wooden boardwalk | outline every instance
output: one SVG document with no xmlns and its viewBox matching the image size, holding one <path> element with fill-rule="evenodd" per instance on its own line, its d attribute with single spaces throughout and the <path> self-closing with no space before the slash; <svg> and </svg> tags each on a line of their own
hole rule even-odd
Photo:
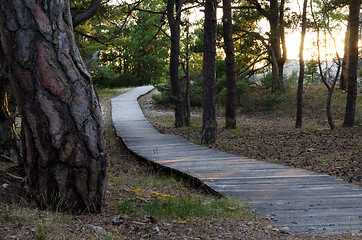
<svg viewBox="0 0 362 240">
<path fill-rule="evenodd" d="M 112 99 L 112 118 L 118 136 L 122 138 L 128 148 L 141 157 L 163 166 L 189 175 L 198 179 L 212 189 L 225 196 L 238 198 L 251 204 L 259 212 L 261 217 L 267 217 L 274 220 L 275 225 L 286 228 L 295 233 L 323 233 L 330 234 L 347 232 L 362 235 L 362 188 L 324 174 L 315 173 L 305 170 L 260 161 L 217 151 L 191 143 L 179 136 L 164 134 L 159 133 L 145 118 L 137 101 L 138 97 L 152 90 L 154 87 L 146 86 L 133 89 L 119 96 Z"/>
</svg>

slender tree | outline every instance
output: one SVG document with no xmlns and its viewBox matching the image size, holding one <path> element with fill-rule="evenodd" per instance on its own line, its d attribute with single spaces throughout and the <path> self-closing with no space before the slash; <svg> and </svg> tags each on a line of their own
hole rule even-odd
<svg viewBox="0 0 362 240">
<path fill-rule="evenodd" d="M 44 0 L 27 1 L 23 0 L 1 0 L 0 5 L 0 32 L 1 46 L 9 66 L 9 75 L 12 87 L 22 119 L 22 132 L 21 136 L 23 161 L 25 165 L 27 190 L 42 207 L 62 207 L 74 211 L 84 211 L 99 212 L 102 206 L 106 184 L 107 156 L 105 150 L 105 145 L 100 106 L 89 74 L 86 70 L 74 40 L 72 21 L 69 4 L 69 0 L 60 1 Z"/>
<path fill-rule="evenodd" d="M 203 117 L 202 140 L 202 144 L 210 144 L 215 142 L 217 134 L 216 107 L 216 71 L 215 73 L 216 65 L 216 27 L 217 21 L 216 14 L 217 4 L 217 0 L 205 0 L 205 12 L 204 35 L 204 46 L 203 69 Z"/>
<path fill-rule="evenodd" d="M 355 113 L 356 109 L 357 89 L 357 80 L 358 58 L 358 38 L 359 22 L 360 4 L 361 6 L 360 0 L 350 0 L 349 15 L 350 34 L 349 41 L 349 57 L 348 80 L 348 91 L 347 100 L 345 113 L 343 127 L 352 127 L 354 124 Z"/>
<path fill-rule="evenodd" d="M 232 21 L 231 0 L 223 0 L 223 19 L 222 17 L 223 25 L 223 29 L 224 47 L 226 56 L 225 60 L 226 68 L 226 85 L 227 89 L 225 111 L 225 128 L 230 129 L 234 129 L 236 126 L 236 115 L 237 93 L 237 89 L 235 67 L 235 58 L 233 38 L 232 31 Z"/>
<path fill-rule="evenodd" d="M 170 64 L 169 70 L 170 72 L 170 78 L 172 94 L 172 99 L 174 104 L 175 112 L 175 119 L 174 126 L 179 127 L 184 126 L 186 122 L 185 115 L 185 104 L 183 94 L 182 87 L 179 75 L 179 66 L 180 44 L 180 36 L 181 14 L 182 0 L 168 0 L 167 7 L 167 16 L 170 27 L 171 35 L 171 41 Z"/>
<path fill-rule="evenodd" d="M 313 10 L 313 0 L 311 0 L 310 7 L 311 5 L 311 11 L 315 28 L 317 32 L 317 40 L 318 58 L 317 63 L 318 61 L 318 66 L 321 79 L 321 80 L 324 84 L 328 90 L 327 102 L 326 107 L 326 111 L 327 115 L 328 123 L 331 129 L 335 129 L 335 125 L 332 117 L 331 108 L 331 102 L 334 89 L 338 79 L 341 67 L 342 64 L 337 50 L 336 53 L 336 58 L 335 62 L 337 65 L 337 71 L 331 83 L 328 80 L 328 74 L 324 74 L 323 71 L 321 62 L 321 58 L 320 41 L 320 29 L 319 24 Z M 326 20 L 328 19 L 328 15 L 326 11 L 326 8 L 324 6 L 323 11 L 323 25 L 325 33 L 324 35 L 325 37 L 325 41 L 326 43 L 327 33 L 328 31 L 329 37 L 333 40 L 335 47 L 335 49 L 337 49 L 336 44 L 336 42 L 332 34 L 327 21 Z M 328 69 L 328 67 L 325 68 Z"/>
<path fill-rule="evenodd" d="M 298 80 L 298 84 L 297 103 L 297 107 L 296 128 L 301 128 L 302 126 L 303 106 L 303 89 L 304 77 L 305 67 L 303 54 L 304 48 L 304 42 L 306 31 L 306 24 L 307 16 L 306 18 L 307 12 L 307 4 L 308 0 L 304 0 L 303 4 L 302 23 L 301 39 L 300 43 L 299 56 L 299 60 L 300 70 Z"/>
<path fill-rule="evenodd" d="M 191 107 L 190 90 L 191 86 L 190 67 L 190 28 L 189 30 L 190 25 L 189 20 L 185 19 L 183 23 L 185 27 L 186 36 L 185 45 L 185 53 L 184 57 L 185 59 L 185 63 L 182 63 L 183 69 L 185 75 L 184 77 L 186 81 L 185 92 L 184 96 L 185 106 L 185 122 L 186 126 L 191 126 Z"/>
<path fill-rule="evenodd" d="M 347 28 L 345 35 L 344 50 L 343 62 L 342 67 L 342 71 L 339 84 L 340 89 L 345 90 L 347 89 L 348 83 L 348 77 L 349 59 L 349 51 L 350 53 L 349 46 L 350 28 L 350 21 L 348 21 Z"/>
</svg>

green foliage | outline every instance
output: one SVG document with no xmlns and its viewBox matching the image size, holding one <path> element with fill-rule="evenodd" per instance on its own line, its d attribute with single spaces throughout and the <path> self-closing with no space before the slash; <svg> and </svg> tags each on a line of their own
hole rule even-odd
<svg viewBox="0 0 362 240">
<path fill-rule="evenodd" d="M 357 85 L 359 88 L 362 87 L 362 69 L 361 67 L 358 71 L 357 84 Z"/>
<path fill-rule="evenodd" d="M 100 58 L 92 72 L 94 83 L 100 87 L 123 87 L 145 85 L 150 84 L 152 79 L 156 79 L 167 73 L 167 66 L 169 39 L 162 32 L 156 36 L 155 33 L 158 32 L 158 26 L 163 25 L 159 15 L 141 11 L 134 11 L 130 16 L 127 13 L 133 5 L 116 6 L 103 4 L 97 15 L 92 18 L 82 25 L 77 27 L 78 32 L 82 32 L 92 36 L 92 38 L 84 37 L 82 34 L 76 33 L 76 39 L 82 55 L 85 60 L 100 48 L 101 51 Z M 145 1 L 137 5 L 138 8 L 154 11 L 162 11 L 165 5 L 162 1 Z M 88 4 L 78 3 L 73 5 L 74 12 L 81 12 L 81 7 Z"/>
<path fill-rule="evenodd" d="M 286 99 L 285 95 L 283 92 L 277 91 L 279 92 L 271 93 L 267 93 L 267 94 L 263 96 L 262 103 L 263 108 L 267 110 L 270 110 L 277 106 L 280 103 Z"/>
<path fill-rule="evenodd" d="M 159 93 L 152 96 L 152 100 L 153 98 L 157 103 L 162 104 L 167 104 L 172 103 L 171 96 L 171 86 L 169 82 L 167 82 L 167 83 L 155 85 Z M 202 100 L 203 102 L 202 95 L 202 81 L 192 81 L 190 85 L 190 105 L 193 106 L 202 106 Z"/>
<path fill-rule="evenodd" d="M 313 60 L 306 61 L 305 80 L 307 83 L 311 83 L 315 82 L 315 78 L 317 77 L 319 73 L 318 68 L 318 64 L 317 60 L 311 59 Z"/>
<path fill-rule="evenodd" d="M 157 89 L 159 93 L 159 94 L 152 95 L 152 99 L 156 101 L 157 103 L 162 104 L 167 104 L 171 103 L 171 87 L 170 83 L 165 83 L 167 84 L 160 84 L 155 86 Z"/>
<path fill-rule="evenodd" d="M 259 86 L 255 83 L 250 81 L 249 79 L 245 78 L 238 79 L 237 87 L 238 89 L 238 103 L 240 110 L 248 112 L 252 111 L 269 110 L 276 108 L 281 102 L 285 100 L 284 88 L 279 90 L 273 93 L 270 90 L 271 75 L 268 74 L 261 78 L 261 86 Z"/>
<path fill-rule="evenodd" d="M 10 215 L 9 211 L 7 207 L 3 207 L 2 209 L 2 213 L 1 216 L 5 222 L 10 221 L 11 218 Z"/>
<path fill-rule="evenodd" d="M 98 70 L 93 71 L 93 84 L 98 87 L 109 88 L 123 87 L 121 83 L 121 81 L 119 81 L 119 75 L 112 66 L 102 66 L 97 69 Z"/>
<path fill-rule="evenodd" d="M 285 98 L 284 89 L 271 93 L 271 85 L 272 77 L 270 73 L 268 73 L 261 77 L 259 86 L 248 78 L 239 77 L 237 80 L 237 103 L 239 108 L 243 111 L 248 111 L 271 110 L 278 106 Z M 226 86 L 225 65 L 224 61 L 218 60 L 216 63 L 217 69 L 219 69 L 216 80 L 216 96 L 218 104 L 224 105 L 226 100 Z M 171 87 L 169 83 L 155 85 L 160 94 L 153 95 L 152 97 L 158 104 L 167 104 L 171 103 Z M 200 79 L 196 80 L 191 83 L 190 94 L 190 98 L 191 106 L 202 106 L 202 82 Z"/>
<path fill-rule="evenodd" d="M 43 231 L 38 231 L 40 232 L 36 232 L 35 235 L 35 239 L 40 240 L 44 240 L 48 239 L 48 235 L 47 233 Z"/>
<path fill-rule="evenodd" d="M 267 89 L 271 89 L 273 85 L 273 77 L 271 73 L 272 72 L 269 72 L 267 73 L 260 78 L 260 81 L 262 85 L 263 86 Z"/>
<path fill-rule="evenodd" d="M 288 86 L 295 85 L 297 84 L 298 80 L 298 76 L 296 71 L 294 70 L 292 70 L 292 72 L 290 76 L 289 76 L 287 80 L 286 78 L 286 83 Z"/>
</svg>

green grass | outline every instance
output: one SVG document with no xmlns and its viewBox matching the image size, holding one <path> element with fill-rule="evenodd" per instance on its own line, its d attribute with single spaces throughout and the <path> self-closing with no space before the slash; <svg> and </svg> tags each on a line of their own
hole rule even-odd
<svg viewBox="0 0 362 240">
<path fill-rule="evenodd" d="M 188 199 L 168 196 L 160 198 L 156 198 L 146 202 L 141 202 L 137 199 L 127 199 L 121 200 L 118 206 L 119 212 L 125 214 L 146 214 L 161 219 L 185 219 L 197 217 L 207 217 L 230 218 L 250 218 L 254 219 L 256 216 L 250 209 L 237 200 L 221 199 L 211 199 L 211 200 L 188 198 Z"/>
</svg>

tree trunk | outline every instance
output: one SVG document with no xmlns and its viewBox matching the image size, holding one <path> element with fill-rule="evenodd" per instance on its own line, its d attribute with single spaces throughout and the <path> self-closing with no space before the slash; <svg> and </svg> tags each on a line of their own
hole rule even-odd
<svg viewBox="0 0 362 240">
<path fill-rule="evenodd" d="M 273 84 L 272 88 L 274 92 L 276 90 L 281 86 L 282 86 L 283 76 L 283 68 L 284 62 L 282 58 L 281 45 L 281 30 L 279 13 L 278 0 L 270 0 L 270 12 L 269 16 L 270 34 L 270 45 L 276 59 L 277 65 L 278 66 L 272 66 Z M 272 61 L 272 65 L 275 65 L 274 61 Z"/>
<path fill-rule="evenodd" d="M 217 21 L 216 17 L 217 1 L 215 0 L 205 0 L 205 12 L 204 35 L 204 44 L 203 75 L 203 119 L 202 140 L 202 144 L 210 144 L 215 142 L 217 134 L 216 107 L 216 76 L 215 72 L 216 66 L 216 25 Z"/>
<path fill-rule="evenodd" d="M 226 66 L 226 82 L 227 92 L 226 97 L 225 116 L 226 120 L 225 124 L 225 128 L 230 129 L 235 129 L 236 125 L 236 111 L 237 93 L 237 89 L 235 67 L 235 57 L 233 40 L 232 31 L 232 17 L 231 4 L 231 0 L 223 0 L 223 33 L 225 48 L 225 52 L 226 56 L 225 60 Z"/>
<path fill-rule="evenodd" d="M 349 18 L 350 26 L 349 49 L 349 57 L 348 80 L 348 91 L 347 100 L 345 113 L 343 127 L 353 127 L 354 123 L 355 113 L 356 109 L 357 89 L 357 80 L 358 58 L 358 40 L 359 20 L 360 4 L 360 0 L 350 0 L 350 9 Z"/>
<path fill-rule="evenodd" d="M 348 77 L 349 59 L 349 45 L 350 27 L 350 21 L 348 21 L 347 28 L 345 36 L 344 49 L 344 54 L 343 58 L 342 71 L 340 79 L 340 83 L 339 85 L 340 89 L 345 90 L 347 89 L 348 81 Z"/>
<path fill-rule="evenodd" d="M 99 212 L 103 203 L 106 184 L 107 156 L 105 152 L 105 145 L 100 106 L 89 74 L 86 70 L 75 43 L 69 4 L 68 0 L 63 1 L 39 0 L 35 1 L 21 0 L 1 0 L 0 5 L 0 27 L 1 45 L 9 66 L 9 75 L 12 87 L 22 119 L 22 153 L 25 165 L 27 189 L 41 207 L 50 207 L 70 210 L 75 212 L 82 211 Z"/>
<path fill-rule="evenodd" d="M 175 112 L 175 118 L 174 127 L 181 127 L 185 125 L 185 114 L 183 94 L 181 82 L 179 76 L 179 66 L 180 44 L 180 35 L 181 13 L 181 0 L 168 0 L 167 9 L 167 16 L 170 27 L 171 35 L 171 41 L 170 64 L 169 68 L 170 74 L 170 78 L 172 94 L 172 99 L 174 104 Z M 176 16 L 175 13 L 175 7 L 176 9 Z"/>
<path fill-rule="evenodd" d="M 304 48 L 304 42 L 306 30 L 306 23 L 307 5 L 307 1 L 309 0 L 304 0 L 303 6 L 302 25 L 301 39 L 299 53 L 299 59 L 300 71 L 298 81 L 297 105 L 297 110 L 296 123 L 295 127 L 297 128 L 301 128 L 302 126 L 303 106 L 303 87 L 304 77 L 305 67 L 303 54 Z"/>
<path fill-rule="evenodd" d="M 285 0 L 281 0 L 280 6 L 279 9 L 280 13 L 279 20 L 280 27 L 279 25 L 280 31 L 280 35 L 282 50 L 282 54 L 281 58 L 279 62 L 279 69 L 280 79 L 282 82 L 283 85 L 284 83 L 284 75 L 283 77 L 284 71 L 284 64 L 287 59 L 287 51 L 285 35 L 285 23 L 284 18 L 285 4 Z"/>
<path fill-rule="evenodd" d="M 329 125 L 332 130 L 335 129 L 335 125 L 333 121 L 331 110 L 331 103 L 334 87 L 329 89 L 328 90 L 328 95 L 327 100 L 326 111 L 328 122 Z"/>
<path fill-rule="evenodd" d="M 269 8 L 261 6 L 260 1 L 254 0 L 247 0 L 260 14 L 267 18 L 270 28 L 269 43 L 267 47 L 267 50 L 270 57 L 270 62 L 272 66 L 272 86 L 271 86 L 273 93 L 279 89 L 284 86 L 283 78 L 284 64 L 286 60 L 287 56 L 284 27 L 284 10 L 285 0 L 281 0 L 279 5 L 279 0 L 269 0 Z"/>
<path fill-rule="evenodd" d="M 191 112 L 190 93 L 191 82 L 190 75 L 190 71 L 189 45 L 189 22 L 187 22 L 186 30 L 187 34 L 186 39 L 186 78 L 185 100 L 185 110 L 186 116 L 185 121 L 186 126 L 191 126 Z"/>
</svg>

